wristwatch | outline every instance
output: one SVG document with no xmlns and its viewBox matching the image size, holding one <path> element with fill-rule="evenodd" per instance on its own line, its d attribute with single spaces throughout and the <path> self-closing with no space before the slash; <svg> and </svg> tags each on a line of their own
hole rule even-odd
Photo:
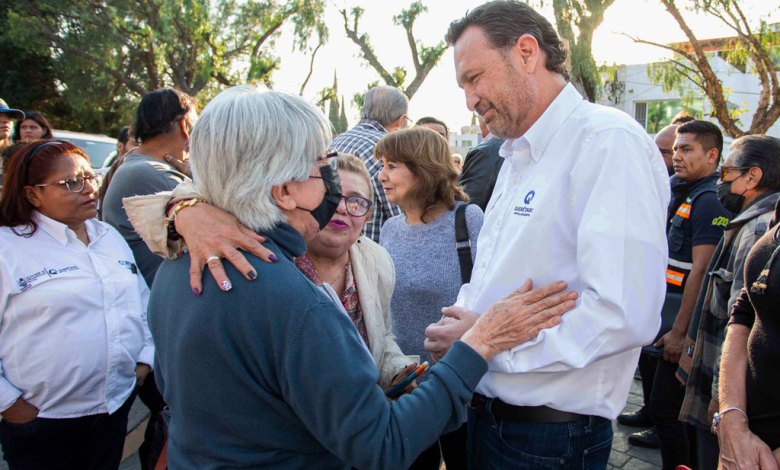
<svg viewBox="0 0 780 470">
<path fill-rule="evenodd" d="M 721 422 L 722 416 L 731 411 L 737 411 L 744 415 L 746 419 L 748 419 L 747 414 L 741 409 L 737 407 L 729 407 L 719 412 L 714 413 L 712 421 L 711 430 L 712 434 L 717 434 L 718 426 Z"/>
</svg>

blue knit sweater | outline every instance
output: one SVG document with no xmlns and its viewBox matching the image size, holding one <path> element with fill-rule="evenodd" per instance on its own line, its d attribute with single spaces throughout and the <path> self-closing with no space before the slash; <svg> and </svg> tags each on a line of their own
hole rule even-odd
<svg viewBox="0 0 780 470">
<path fill-rule="evenodd" d="M 218 291 L 209 273 L 204 275 L 204 293 L 196 298 L 189 289 L 189 257 L 164 262 L 157 274 L 149 306 L 150 327 L 156 343 L 156 377 L 172 416 L 169 445 L 169 469 L 263 468 L 290 469 L 405 468 L 442 433 L 462 423 L 464 406 L 487 367 L 485 360 L 460 341 L 431 372 L 432 378 L 412 393 L 390 403 L 377 385 L 379 373 L 349 318 L 293 265 L 292 258 L 305 252 L 305 242 L 290 226 L 282 225 L 268 233 L 267 247 L 276 253 L 280 262 L 271 264 L 247 254 L 259 277 L 250 283 L 228 264 L 227 271 L 235 285 L 229 293 Z"/>
<path fill-rule="evenodd" d="M 411 225 L 407 223 L 404 215 L 394 217 L 388 220 L 382 228 L 381 244 L 389 253 L 396 268 L 396 283 L 391 303 L 393 330 L 400 348 L 406 355 L 421 355 L 421 361 L 430 360 L 429 354 L 424 351 L 424 331 L 427 326 L 440 320 L 442 308 L 453 305 L 457 299 L 461 284 L 461 274 L 455 239 L 455 219 L 456 209 L 451 209 L 429 223 Z M 471 248 L 472 262 L 476 255 L 477 238 L 483 222 L 483 212 L 476 204 L 467 206 L 465 213 Z"/>
</svg>

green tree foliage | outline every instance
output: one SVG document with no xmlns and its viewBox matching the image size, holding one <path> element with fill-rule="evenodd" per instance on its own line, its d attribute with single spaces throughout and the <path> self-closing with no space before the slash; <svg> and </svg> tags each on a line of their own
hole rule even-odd
<svg viewBox="0 0 780 470">
<path fill-rule="evenodd" d="M 688 42 L 673 44 L 661 44 L 632 37 L 636 42 L 654 45 L 672 51 L 675 57 L 669 62 L 651 65 L 647 71 L 651 79 L 668 91 L 674 90 L 689 98 L 693 93 L 690 86 L 704 94 L 712 105 L 712 114 L 718 121 L 727 134 L 735 138 L 747 134 L 764 134 L 780 117 L 780 81 L 778 77 L 778 62 L 773 59 L 772 50 L 780 47 L 780 32 L 772 30 L 763 19 L 756 24 L 751 24 L 737 0 L 692 0 L 686 3 L 689 10 L 709 15 L 719 20 L 734 32 L 734 37 L 717 40 L 703 41 L 698 39 L 683 16 L 675 0 L 660 0 L 688 38 Z M 731 91 L 723 85 L 710 64 L 710 59 L 715 55 L 708 44 L 718 50 L 717 55 L 742 71 L 749 71 L 757 76 L 760 84 L 758 104 L 748 127 L 739 117 L 747 111 L 729 102 Z"/>
<path fill-rule="evenodd" d="M 44 54 L 19 47 L 4 32 L 8 30 L 7 12 L 12 5 L 12 0 L 0 0 L 0 65 L 0 97 L 6 100 L 11 107 L 27 110 L 36 110 L 41 112 L 48 118 L 52 125 L 58 128 L 67 128 L 72 121 L 72 111 L 57 90 L 57 81 L 52 61 L 48 54 Z"/>
<path fill-rule="evenodd" d="M 329 89 L 323 90 L 323 96 L 326 96 L 329 101 L 328 116 L 330 122 L 333 128 L 334 133 L 339 134 L 344 132 L 347 130 L 345 110 L 343 108 L 343 97 L 340 104 L 338 97 L 338 85 L 335 70 L 333 86 Z"/>
<path fill-rule="evenodd" d="M 218 92 L 221 87 L 241 84 L 270 83 L 272 73 L 279 67 L 280 59 L 273 54 L 274 42 L 284 24 L 292 23 L 297 48 L 306 49 L 315 30 L 321 42 L 327 30 L 322 23 L 324 0 L 64 0 L 16 0 L 8 10 L 9 35 L 17 46 L 51 58 L 63 95 L 77 114 L 93 112 L 111 120 L 120 115 L 144 93 L 161 87 L 172 86 L 204 101 Z M 102 128 L 97 118 L 95 126 Z M 125 122 L 113 123 L 117 127 Z"/>
<path fill-rule="evenodd" d="M 415 39 L 413 30 L 414 24 L 419 15 L 428 10 L 420 1 L 416 1 L 393 18 L 395 24 L 403 27 L 410 50 L 415 74 L 407 86 L 407 69 L 401 66 L 396 66 L 390 71 L 382 64 L 372 46 L 368 34 L 359 32 L 359 21 L 364 11 L 361 7 L 354 7 L 349 14 L 345 9 L 340 11 L 344 20 L 344 29 L 347 35 L 360 49 L 363 58 L 379 75 L 386 84 L 401 89 L 409 99 L 413 97 L 428 75 L 441 58 L 447 46 L 443 41 L 431 46 L 426 46 Z M 358 104 L 359 96 L 355 95 L 354 103 Z"/>
<path fill-rule="evenodd" d="M 596 29 L 602 23 L 605 11 L 613 4 L 615 0 L 552 0 L 557 29 L 562 38 L 567 41 L 570 52 L 571 81 L 580 89 L 589 101 L 595 102 L 599 96 L 599 92 L 601 88 L 601 77 L 592 55 L 592 37 Z"/>
</svg>

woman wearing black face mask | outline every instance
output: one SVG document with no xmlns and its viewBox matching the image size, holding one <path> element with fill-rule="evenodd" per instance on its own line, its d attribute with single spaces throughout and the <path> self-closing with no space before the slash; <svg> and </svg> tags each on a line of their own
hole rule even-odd
<svg viewBox="0 0 780 470">
<path fill-rule="evenodd" d="M 260 91 L 251 87 L 236 87 L 219 93 L 205 108 L 191 135 L 192 176 L 202 197 L 215 207 L 233 215 L 250 230 L 264 233 L 276 263 L 268 263 L 248 254 L 246 260 L 257 281 L 240 280 L 231 266 L 226 269 L 237 279 L 226 294 L 210 286 L 194 296 L 188 285 L 193 264 L 191 253 L 163 262 L 157 274 L 149 305 L 151 335 L 162 339 L 155 355 L 160 389 L 170 408 L 171 418 L 167 457 L 170 468 L 238 467 L 247 468 L 404 468 L 439 435 L 463 421 L 463 409 L 493 355 L 534 338 L 540 328 L 554 325 L 564 311 L 574 308 L 576 293 L 566 292 L 563 281 L 531 290 L 521 289 L 486 311 L 430 372 L 434 377 L 391 404 L 377 383 L 380 374 L 360 334 L 331 289 L 316 285 L 295 266 L 293 258 L 302 256 L 328 213 L 341 206 L 338 174 L 321 158 L 331 137 L 330 125 L 323 113 L 297 96 L 275 91 Z M 338 205 L 311 213 L 330 194 Z M 185 240 L 195 234 L 182 227 Z M 201 218 L 199 226 L 213 223 Z"/>
<path fill-rule="evenodd" d="M 686 394 L 680 418 L 693 425 L 697 432 L 698 463 L 701 468 L 716 468 L 719 448 L 717 438 L 709 432 L 713 413 L 733 404 L 719 405 L 717 395 L 713 393 L 713 371 L 717 365 L 720 350 L 723 343 L 730 310 L 744 284 L 743 267 L 748 251 L 767 229 L 775 204 L 780 198 L 780 140 L 763 135 L 750 135 L 735 140 L 731 147 L 730 154 L 719 170 L 718 197 L 724 207 L 736 215 L 724 230 L 724 235 L 713 254 L 703 285 L 703 290 L 689 327 L 686 347 L 680 361 L 679 375 L 684 378 L 687 374 Z"/>
</svg>

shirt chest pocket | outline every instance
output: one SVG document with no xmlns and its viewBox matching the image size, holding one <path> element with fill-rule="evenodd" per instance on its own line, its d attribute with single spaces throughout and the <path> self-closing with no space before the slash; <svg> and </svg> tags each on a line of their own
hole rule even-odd
<svg viewBox="0 0 780 470">
<path fill-rule="evenodd" d="M 676 253 L 682 251 L 686 241 L 686 219 L 679 216 L 674 216 L 673 218 L 667 235 L 669 250 Z"/>
<path fill-rule="evenodd" d="M 722 320 L 727 320 L 729 317 L 728 304 L 734 279 L 733 272 L 721 268 L 710 273 L 711 277 L 712 295 L 710 302 L 710 312 L 716 317 Z"/>
<path fill-rule="evenodd" d="M 133 272 L 126 266 L 119 263 L 114 267 L 112 266 L 111 272 L 107 279 L 102 279 L 105 284 L 104 289 L 104 300 L 107 307 L 113 307 L 136 318 L 140 318 L 142 315 L 141 295 L 139 285 L 138 274 Z"/>
</svg>

